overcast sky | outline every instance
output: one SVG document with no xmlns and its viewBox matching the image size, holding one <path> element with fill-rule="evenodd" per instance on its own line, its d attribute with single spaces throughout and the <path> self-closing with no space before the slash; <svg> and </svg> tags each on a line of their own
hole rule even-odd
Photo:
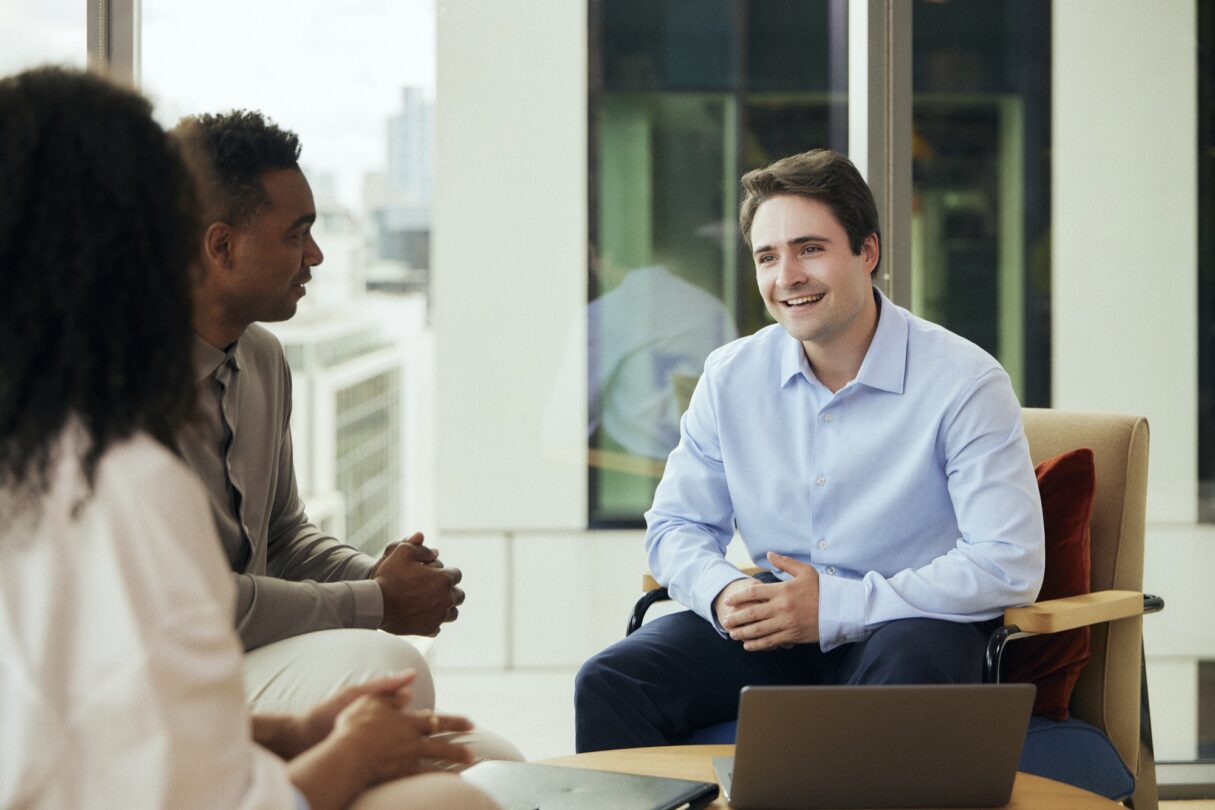
<svg viewBox="0 0 1215 810">
<path fill-rule="evenodd" d="M 262 110 L 279 124 L 298 132 L 303 143 L 302 161 L 311 174 L 336 174 L 339 194 L 350 205 L 357 206 L 364 172 L 384 167 L 386 119 L 399 109 L 401 86 L 422 86 L 432 98 L 435 81 L 435 24 L 433 0 L 208 0 L 204 4 L 174 0 L 142 0 L 142 86 L 155 102 L 158 117 L 166 126 L 184 114 L 244 107 Z M 85 0 L 0 0 L 0 75 L 46 61 L 83 66 L 85 59 Z"/>
</svg>

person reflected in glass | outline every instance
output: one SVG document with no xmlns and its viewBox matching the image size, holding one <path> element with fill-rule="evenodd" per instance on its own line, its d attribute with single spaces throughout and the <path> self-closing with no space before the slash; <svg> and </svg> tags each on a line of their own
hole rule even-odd
<svg viewBox="0 0 1215 810">
<path fill-rule="evenodd" d="M 593 437 L 598 429 L 603 435 L 602 446 L 647 459 L 664 461 L 679 440 L 679 422 L 691 391 L 710 352 L 738 336 L 733 318 L 721 300 L 703 287 L 688 264 L 687 253 L 659 245 L 654 264 L 627 269 L 622 274 L 609 253 L 592 262 L 600 287 L 608 289 L 588 305 L 588 434 Z"/>
</svg>

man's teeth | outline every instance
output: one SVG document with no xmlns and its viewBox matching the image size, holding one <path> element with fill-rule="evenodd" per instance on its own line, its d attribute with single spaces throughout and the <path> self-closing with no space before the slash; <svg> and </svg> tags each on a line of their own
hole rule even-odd
<svg viewBox="0 0 1215 810">
<path fill-rule="evenodd" d="M 825 294 L 817 294 L 815 295 L 786 300 L 786 304 L 790 306 L 794 306 L 803 304 L 816 302 L 822 298 Z"/>
</svg>

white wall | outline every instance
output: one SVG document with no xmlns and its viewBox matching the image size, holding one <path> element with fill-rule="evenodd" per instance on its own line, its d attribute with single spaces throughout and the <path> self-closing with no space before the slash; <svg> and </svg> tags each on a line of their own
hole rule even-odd
<svg viewBox="0 0 1215 810">
<path fill-rule="evenodd" d="M 446 558 L 463 568 L 468 598 L 458 623 L 444 629 L 437 654 L 444 666 L 495 667 L 574 666 L 621 635 L 644 568 L 640 532 L 587 532 L 585 316 L 587 297 L 587 4 L 558 0 L 491 3 L 480 0 L 438 0 L 437 170 L 434 245 L 435 450 L 438 544 Z"/>
<path fill-rule="evenodd" d="M 1060 408 L 1144 414 L 1150 421 L 1151 435 L 1145 589 L 1165 596 L 1167 610 L 1144 620 L 1157 759 L 1192 759 L 1196 754 L 1197 659 L 1215 657 L 1215 634 L 1206 620 L 1215 610 L 1206 579 L 1215 564 L 1215 527 L 1195 525 L 1197 481 L 1197 368 L 1196 5 L 1190 0 L 1166 0 L 1146 5 L 1136 0 L 1069 0 L 1053 3 L 1053 405 Z"/>
<path fill-rule="evenodd" d="M 1196 286 L 1197 282 L 1196 89 L 1195 3 L 1190 0 L 1166 0 L 1146 5 L 1138 0 L 1068 0 L 1053 4 L 1053 348 L 1053 405 L 1058 408 L 1101 410 L 1147 415 L 1151 426 L 1150 520 L 1191 522 L 1196 519 L 1197 365 Z"/>
<path fill-rule="evenodd" d="M 570 384 L 557 387 L 566 340 L 585 346 L 584 310 L 587 299 L 587 196 L 586 3 L 566 0 L 438 0 L 437 149 L 434 249 L 434 318 L 437 379 L 437 513 L 441 530 L 583 529 L 587 520 L 584 369 Z"/>
</svg>

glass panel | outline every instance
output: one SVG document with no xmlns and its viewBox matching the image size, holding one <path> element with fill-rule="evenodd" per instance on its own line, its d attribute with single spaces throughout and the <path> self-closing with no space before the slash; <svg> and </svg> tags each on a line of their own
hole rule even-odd
<svg viewBox="0 0 1215 810">
<path fill-rule="evenodd" d="M 84 68 L 87 60 L 86 3 L 82 0 L 6 0 L 0 7 L 0 76 L 6 76 L 36 66 L 48 64 Z"/>
<path fill-rule="evenodd" d="M 750 333 L 769 322 L 750 273 L 750 259 L 737 231 L 738 179 L 743 172 L 788 154 L 824 145 L 846 150 L 846 4 L 840 1 L 768 0 L 593 0 L 589 3 L 591 71 L 591 234 L 589 328 L 589 473 L 591 526 L 636 526 L 650 503 L 667 456 L 678 440 L 680 417 L 709 352 L 739 335 Z"/>
<path fill-rule="evenodd" d="M 913 311 L 981 345 L 1001 361 L 1025 405 L 1046 406 L 1050 400 L 1050 0 L 1003 0 L 981 3 L 945 3 L 917 0 L 913 15 L 914 102 L 913 183 Z"/>
</svg>

